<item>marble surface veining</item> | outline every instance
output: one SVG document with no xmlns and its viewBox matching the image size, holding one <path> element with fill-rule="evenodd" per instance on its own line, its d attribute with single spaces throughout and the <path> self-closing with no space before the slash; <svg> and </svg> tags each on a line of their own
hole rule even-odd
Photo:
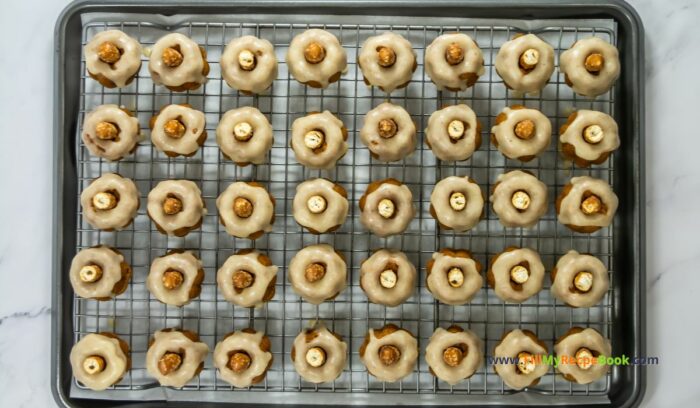
<svg viewBox="0 0 700 408">
<path fill-rule="evenodd" d="M 700 226 L 697 210 L 700 199 L 700 167 L 695 153 L 700 147 L 700 139 L 696 122 L 698 93 L 700 85 L 697 74 L 700 63 L 700 4 L 695 0 L 632 0 L 633 4 L 641 15 L 646 28 L 646 99 L 647 245 L 648 355 L 660 357 L 661 365 L 647 368 L 648 386 L 643 406 L 695 406 L 700 398 L 694 354 L 700 333 L 699 319 L 692 313 L 700 308 L 700 274 L 697 269 L 700 253 L 697 236 Z M 52 48 L 54 22 L 67 1 L 24 0 L 4 2 L 0 14 L 0 36 L 4 39 L 0 60 L 0 141 L 0 326 L 0 407 L 55 407 L 50 390 L 50 289 L 52 118 Z"/>
</svg>

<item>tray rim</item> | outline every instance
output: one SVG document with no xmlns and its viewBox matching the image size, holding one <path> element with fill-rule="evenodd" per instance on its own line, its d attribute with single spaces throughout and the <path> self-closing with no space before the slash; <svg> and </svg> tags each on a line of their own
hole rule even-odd
<svg viewBox="0 0 700 408">
<path fill-rule="evenodd" d="M 65 225 L 62 217 L 66 183 L 65 163 L 71 154 L 63 148 L 65 139 L 75 133 L 64 130 L 77 120 L 67 116 L 65 104 L 66 89 L 63 79 L 66 72 L 66 35 L 70 23 L 84 13 L 99 12 L 157 13 L 159 9 L 167 15 L 180 13 L 211 14 L 225 11 L 229 13 L 238 8 L 258 9 L 274 7 L 278 12 L 297 11 L 304 7 L 325 7 L 330 12 L 339 7 L 350 9 L 359 7 L 378 8 L 401 4 L 402 9 L 410 11 L 425 8 L 421 0 L 332 0 L 256 0 L 208 0 L 204 1 L 180 0 L 153 0 L 147 3 L 137 0 L 110 0 L 104 3 L 97 0 L 75 0 L 64 9 L 57 19 L 54 32 L 54 76 L 53 99 L 54 103 L 53 132 L 53 203 L 51 345 L 51 391 L 56 403 L 64 407 L 92 406 L 98 400 L 84 400 L 70 397 L 67 393 L 71 378 L 66 378 L 60 369 L 67 357 L 64 353 L 68 346 L 64 340 L 64 310 L 61 272 L 66 260 L 64 256 L 63 236 Z M 635 334 L 633 345 L 638 356 L 646 353 L 646 294 L 641 288 L 646 279 L 646 248 L 645 203 L 644 128 L 645 107 L 644 96 L 644 28 L 640 17 L 633 7 L 623 0 L 536 0 L 531 2 L 515 0 L 500 0 L 497 4 L 484 0 L 440 0 L 431 3 L 431 8 L 457 7 L 471 11 L 471 17 L 484 18 L 499 12 L 521 12 L 518 18 L 579 18 L 602 15 L 615 20 L 628 31 L 632 57 L 641 63 L 629 69 L 627 81 L 632 114 L 630 132 L 634 137 L 631 148 L 632 162 L 631 173 L 636 182 L 631 210 L 632 247 L 634 251 L 632 268 L 633 298 L 630 303 L 632 319 L 629 323 Z M 643 399 L 646 389 L 646 367 L 632 366 L 631 387 L 617 394 L 611 389 L 609 406 L 637 407 Z M 101 400 L 100 406 L 130 406 L 151 407 L 162 406 L 162 402 L 134 402 L 115 400 Z M 224 404 L 201 402 L 202 406 L 221 406 Z M 188 402 L 170 403 L 173 406 L 187 406 Z M 275 404 L 249 404 L 261 407 Z M 178 7 L 177 12 L 171 12 L 171 7 Z M 598 404 L 584 406 L 604 406 Z"/>
</svg>

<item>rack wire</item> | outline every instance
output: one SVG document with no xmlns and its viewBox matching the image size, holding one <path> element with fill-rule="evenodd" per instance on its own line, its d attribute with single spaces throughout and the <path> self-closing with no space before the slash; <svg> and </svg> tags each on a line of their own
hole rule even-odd
<svg viewBox="0 0 700 408">
<path fill-rule="evenodd" d="M 613 91 L 593 101 L 574 95 L 557 69 L 545 89 L 537 96 L 520 96 L 506 89 L 492 66 L 497 52 L 502 44 L 522 29 L 500 23 L 454 25 L 401 23 L 399 18 L 392 25 L 358 24 L 251 22 L 229 23 L 193 22 L 171 27 L 144 21 L 92 22 L 83 24 L 82 44 L 104 29 L 119 29 L 138 39 L 144 47 L 151 47 L 160 36 L 176 30 L 191 37 L 206 49 L 211 70 L 208 82 L 198 90 L 180 94 L 152 84 L 145 59 L 136 80 L 125 89 L 105 89 L 86 75 L 84 56 L 82 63 L 79 124 L 86 113 L 103 103 L 117 103 L 137 113 L 143 135 L 148 135 L 148 119 L 167 103 L 188 103 L 206 114 L 208 139 L 193 158 L 169 158 L 144 140 L 133 154 L 114 164 L 90 155 L 77 133 L 76 151 L 80 192 L 96 177 L 114 171 L 137 182 L 142 204 L 132 225 L 122 232 L 97 231 L 84 221 L 78 199 L 77 250 L 103 243 L 120 249 L 135 271 L 127 292 L 106 303 L 73 297 L 74 341 L 91 332 L 112 331 L 130 343 L 132 368 L 111 391 L 121 400 L 147 399 L 147 390 L 160 387 L 145 371 L 145 356 L 150 336 L 161 328 L 179 327 L 197 332 L 212 350 L 226 333 L 248 327 L 263 331 L 271 338 L 274 361 L 264 381 L 247 389 L 236 389 L 219 379 L 209 357 L 201 374 L 182 389 L 186 391 L 285 392 L 498 395 L 513 393 L 486 363 L 470 379 L 452 387 L 431 375 L 422 353 L 412 374 L 397 383 L 383 383 L 368 374 L 357 353 L 367 330 L 393 322 L 415 334 L 422 352 L 435 328 L 458 324 L 475 332 L 484 342 L 488 356 L 504 332 L 517 327 L 534 331 L 549 346 L 572 326 L 593 327 L 610 339 L 613 309 L 613 227 L 589 235 L 574 233 L 557 223 L 553 202 L 562 187 L 574 175 L 590 175 L 614 183 L 614 156 L 601 165 L 579 170 L 560 158 L 556 147 L 557 131 L 549 148 L 537 159 L 527 164 L 505 158 L 488 143 L 491 125 L 502 108 L 516 103 L 541 110 L 558 129 L 573 109 L 595 109 L 614 115 Z M 575 310 L 553 299 L 548 276 L 541 292 L 522 304 L 504 304 L 486 284 L 473 301 L 461 307 L 438 304 L 425 287 L 425 267 L 433 252 L 445 247 L 469 249 L 485 267 L 494 255 L 510 245 L 530 247 L 538 251 L 548 271 L 569 248 L 597 255 L 610 269 L 611 289 L 598 306 Z M 419 142 L 415 154 L 399 162 L 388 164 L 373 160 L 357 136 L 365 113 L 388 98 L 383 92 L 366 87 L 355 60 L 364 39 L 390 29 L 409 38 L 418 56 L 418 67 L 408 87 L 392 94 L 390 100 L 405 107 L 417 123 Z M 467 233 L 440 231 L 428 211 L 430 194 L 437 181 L 451 175 L 471 175 L 488 195 L 498 175 L 512 169 L 528 169 L 549 186 L 549 210 L 533 229 L 503 228 L 488 205 L 485 219 Z M 471 89 L 457 93 L 438 92 L 423 71 L 423 50 L 438 34 L 464 31 L 477 41 L 484 54 L 486 72 Z M 286 277 L 286 265 L 299 248 L 316 243 L 328 243 L 345 254 L 348 264 L 348 288 L 333 301 L 316 306 L 304 302 L 292 290 Z M 322 28 L 338 36 L 348 54 L 348 71 L 325 91 L 305 87 L 292 79 L 283 60 L 291 38 L 309 28 Z M 260 309 L 241 308 L 227 302 L 217 293 L 216 271 L 236 250 L 252 247 L 264 251 L 280 269 L 274 298 Z M 215 199 L 231 182 L 251 179 L 263 183 L 277 200 L 274 229 L 255 242 L 230 237 L 218 223 Z M 333 171 L 308 170 L 296 162 L 287 141 L 292 121 L 308 112 L 328 109 L 339 117 L 349 130 L 349 150 Z M 279 63 L 279 74 L 269 93 L 248 97 L 228 87 L 221 78 L 219 59 L 227 42 L 248 33 L 273 42 Z M 191 179 L 200 186 L 208 211 L 201 228 L 180 239 L 159 234 L 145 213 L 146 194 L 162 179 Z M 271 120 L 275 140 L 267 164 L 240 168 L 222 156 L 214 138 L 217 123 L 225 111 L 242 106 L 256 106 Z M 317 318 L 347 340 L 350 354 L 347 365 L 337 381 L 316 385 L 302 380 L 295 371 L 289 354 L 295 335 Z M 391 308 L 369 303 L 359 284 L 359 265 L 373 250 L 384 247 L 401 249 L 417 267 L 419 275 L 417 291 L 403 305 Z M 371 180 L 394 176 L 411 187 L 418 212 L 405 233 L 385 239 L 371 235 L 359 222 L 358 200 Z M 422 138 L 429 115 L 442 106 L 464 102 L 473 108 L 483 125 L 481 146 L 468 161 L 453 163 L 438 162 Z M 347 188 L 352 209 L 340 230 L 318 236 L 304 231 L 292 218 L 291 204 L 297 183 L 319 176 L 330 178 Z M 182 308 L 164 305 L 150 295 L 145 284 L 151 260 L 175 248 L 193 249 L 202 259 L 206 275 L 200 296 Z M 616 44 L 615 22 L 595 20 L 588 27 L 546 26 L 533 31 L 553 46 L 557 56 L 580 37 L 594 35 Z M 612 374 L 590 385 L 571 384 L 550 370 L 530 392 L 550 396 L 607 395 Z M 87 398 L 104 398 L 75 381 L 72 389 Z M 318 16 L 314 21 L 334 21 L 332 16 Z"/>
</svg>

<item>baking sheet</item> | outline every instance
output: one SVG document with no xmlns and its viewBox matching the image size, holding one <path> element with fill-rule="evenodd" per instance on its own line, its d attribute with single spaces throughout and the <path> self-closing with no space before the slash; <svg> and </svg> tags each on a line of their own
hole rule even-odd
<svg viewBox="0 0 700 408">
<path fill-rule="evenodd" d="M 74 299 L 76 337 L 99 329 L 127 333 L 134 352 L 134 370 L 113 390 L 96 393 L 71 384 L 72 397 L 147 400 L 299 403 L 333 403 L 362 404 L 412 402 L 450 404 L 469 402 L 494 403 L 541 403 L 606 402 L 610 377 L 589 387 L 573 385 L 549 373 L 532 392 L 512 394 L 489 367 L 484 367 L 469 381 L 452 388 L 430 376 L 421 355 L 415 374 L 398 384 L 384 384 L 368 377 L 356 353 L 367 328 L 395 321 L 418 335 L 422 351 L 434 327 L 460 322 L 486 340 L 488 354 L 503 331 L 518 327 L 533 329 L 549 344 L 573 324 L 595 327 L 608 336 L 612 318 L 611 292 L 597 308 L 576 311 L 551 300 L 548 280 L 541 294 L 522 305 L 506 305 L 485 288 L 470 305 L 458 307 L 437 305 L 424 287 L 424 266 L 433 250 L 447 246 L 471 248 L 482 264 L 511 243 L 539 249 L 548 270 L 570 248 L 598 254 L 613 272 L 612 228 L 589 236 L 572 233 L 558 224 L 552 207 L 535 230 L 504 229 L 489 208 L 486 219 L 466 235 L 437 231 L 427 211 L 430 191 L 437 180 L 453 174 L 471 174 L 487 192 L 497 175 L 509 169 L 533 169 L 550 187 L 550 202 L 570 176 L 587 174 L 613 181 L 614 160 L 590 170 L 573 170 L 557 156 L 555 144 L 535 163 L 524 164 L 504 159 L 487 141 L 491 123 L 503 106 L 520 102 L 542 110 L 558 129 L 574 106 L 614 113 L 614 92 L 592 101 L 573 95 L 557 72 L 540 96 L 522 98 L 507 91 L 490 64 L 500 45 L 517 31 L 535 31 L 554 46 L 557 55 L 579 36 L 595 34 L 614 42 L 616 26 L 612 20 L 507 20 L 392 17 L 390 22 L 381 16 L 209 15 L 166 16 L 93 14 L 84 19 L 84 41 L 111 22 L 148 45 L 168 31 L 182 31 L 206 46 L 212 68 L 206 88 L 184 95 L 173 95 L 164 88 L 152 86 L 145 63 L 135 84 L 123 90 L 106 90 L 88 78 L 84 79 L 80 117 L 100 103 L 116 102 L 138 112 L 142 128 L 162 104 L 186 102 L 206 111 L 209 139 L 199 154 L 190 159 L 168 159 L 144 141 L 134 156 L 114 165 L 91 157 L 80 143 L 76 144 L 81 186 L 103 173 L 111 170 L 136 179 L 143 198 L 157 181 L 168 178 L 188 178 L 201 182 L 209 211 L 201 231 L 180 239 L 166 238 L 155 232 L 142 207 L 133 230 L 116 233 L 95 232 L 83 221 L 77 226 L 79 249 L 100 242 L 126 250 L 134 266 L 134 279 L 127 293 L 106 304 Z M 406 161 L 387 165 L 372 160 L 355 135 L 365 112 L 385 99 L 384 94 L 365 87 L 354 63 L 356 49 L 367 36 L 391 28 L 412 40 L 420 64 L 409 87 L 392 95 L 391 101 L 405 106 L 419 124 L 419 140 L 430 113 L 447 103 L 465 102 L 474 108 L 483 125 L 483 145 L 471 160 L 453 165 L 438 163 L 424 144 Z M 198 331 L 210 348 L 227 332 L 251 325 L 272 334 L 275 362 L 265 383 L 250 390 L 234 390 L 216 377 L 209 358 L 201 377 L 183 391 L 159 387 L 146 375 L 142 362 L 148 336 L 162 327 L 182 326 Z M 281 266 L 275 299 L 263 309 L 252 311 L 230 306 L 216 295 L 214 275 L 227 256 L 249 243 L 227 236 L 217 225 L 213 199 L 229 182 L 240 179 L 264 181 L 278 200 L 276 230 L 254 244 Z M 284 265 L 300 246 L 327 241 L 350 255 L 350 286 L 336 301 L 316 307 L 301 302 L 287 284 Z M 322 26 L 340 37 L 348 52 L 349 70 L 340 82 L 323 91 L 306 88 L 288 77 L 284 63 L 285 43 L 308 26 Z M 422 73 L 422 49 L 441 32 L 459 30 L 474 36 L 484 52 L 487 70 L 474 88 L 458 94 L 440 94 Z M 217 59 L 225 42 L 244 33 L 254 33 L 274 41 L 281 71 L 271 95 L 244 98 L 221 82 Z M 297 164 L 285 141 L 292 121 L 306 112 L 325 109 L 338 113 L 350 132 L 350 150 L 336 170 L 330 172 L 308 171 Z M 241 169 L 221 158 L 213 136 L 221 112 L 251 103 L 271 118 L 276 137 L 269 165 Z M 307 322 L 319 316 L 349 341 L 351 364 L 335 383 L 316 386 L 299 380 L 288 357 L 292 340 Z M 403 248 L 420 270 L 420 288 L 405 305 L 394 309 L 369 304 L 357 283 L 359 262 L 380 246 Z M 151 259 L 171 248 L 201 248 L 207 276 L 201 298 L 183 309 L 166 307 L 150 297 L 143 282 Z M 392 175 L 409 184 L 421 212 L 405 235 L 384 239 L 370 236 L 358 222 L 357 201 L 369 181 Z M 338 181 L 351 192 L 353 213 L 340 231 L 319 237 L 301 231 L 291 217 L 291 197 L 298 181 L 323 175 Z M 266 390 L 272 398 L 260 396 Z"/>
</svg>

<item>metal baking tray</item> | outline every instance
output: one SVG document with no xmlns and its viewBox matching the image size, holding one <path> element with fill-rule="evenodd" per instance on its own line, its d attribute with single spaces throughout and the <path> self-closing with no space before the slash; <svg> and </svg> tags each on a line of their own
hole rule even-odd
<svg viewBox="0 0 700 408">
<path fill-rule="evenodd" d="M 550 370 L 537 386 L 521 393 L 509 390 L 487 364 L 470 379 L 453 387 L 433 378 L 421 354 L 415 371 L 399 383 L 383 383 L 369 376 L 359 360 L 358 349 L 368 328 L 394 322 L 417 335 L 422 352 L 435 327 L 458 323 L 476 332 L 485 342 L 488 355 L 504 331 L 515 328 L 533 329 L 551 348 L 554 340 L 573 325 L 594 327 L 611 339 L 614 355 L 643 356 L 645 351 L 644 146 L 644 40 L 641 20 L 630 6 L 620 1 L 415 1 L 176 1 L 109 1 L 78 1 L 65 8 L 55 29 L 54 208 L 52 343 L 52 392 L 61 406 L 191 406 L 195 400 L 199 406 L 295 404 L 312 405 L 505 405 L 636 406 L 644 395 L 645 373 L 641 366 L 614 367 L 605 378 L 588 386 L 571 384 Z M 459 234 L 439 230 L 428 212 L 430 191 L 437 181 L 452 174 L 469 174 L 488 192 L 499 173 L 520 168 L 532 171 L 548 184 L 551 201 L 571 176 L 588 174 L 610 181 L 621 201 L 613 226 L 590 235 L 573 233 L 557 223 L 553 204 L 535 229 L 502 228 L 492 210 L 474 230 Z M 611 287 L 600 306 L 575 310 L 553 300 L 547 278 L 540 294 L 520 305 L 503 304 L 486 285 L 470 304 L 455 307 L 438 304 L 424 287 L 425 265 L 432 252 L 443 247 L 469 248 L 483 264 L 508 245 L 529 246 L 539 251 L 548 270 L 568 248 L 595 254 L 610 268 Z M 597 35 L 619 46 L 623 73 L 612 91 L 592 101 L 573 94 L 557 70 L 542 93 L 524 98 L 507 91 L 491 65 L 500 45 L 517 32 L 535 32 L 555 47 L 557 55 L 581 36 Z M 211 349 L 225 333 L 250 326 L 265 331 L 272 341 L 274 361 L 265 381 L 248 389 L 234 389 L 217 377 L 209 358 L 201 375 L 181 390 L 162 388 L 145 373 L 144 360 L 149 336 L 162 327 L 182 327 L 196 331 Z M 145 61 L 135 82 L 121 90 L 106 90 L 86 75 L 81 46 L 94 34 L 109 27 L 121 29 L 148 46 L 168 31 L 184 32 L 206 48 L 211 69 L 208 84 L 196 91 L 177 95 L 152 84 Z M 607 163 L 580 170 L 559 159 L 555 140 L 542 157 L 527 164 L 505 159 L 488 142 L 488 132 L 501 107 L 517 103 L 538 108 L 551 118 L 557 130 L 574 107 L 610 112 L 619 123 L 622 145 Z M 373 160 L 355 135 L 365 112 L 386 99 L 386 94 L 365 87 L 355 61 L 357 51 L 366 37 L 385 30 L 398 31 L 412 42 L 420 63 L 408 88 L 392 93 L 390 100 L 406 107 L 417 122 L 420 142 L 416 153 L 401 162 L 385 164 Z M 136 112 L 146 136 L 148 119 L 164 104 L 186 102 L 206 112 L 209 139 L 193 158 L 168 158 L 144 140 L 133 155 L 115 164 L 90 156 L 79 137 L 84 114 L 102 103 L 119 103 Z M 288 287 L 285 265 L 299 248 L 316 242 L 328 242 L 346 254 L 350 271 L 348 288 L 335 300 L 315 307 L 304 302 Z M 472 89 L 457 94 L 438 92 L 422 71 L 423 48 L 440 33 L 459 30 L 473 36 L 484 52 L 486 72 Z M 280 268 L 275 298 L 260 310 L 235 307 L 216 294 L 215 271 L 233 251 L 253 246 L 266 252 Z M 339 82 L 324 90 L 309 89 L 290 78 L 283 58 L 292 36 L 310 27 L 325 28 L 338 36 L 348 53 L 349 69 Z M 254 242 L 229 237 L 218 225 L 214 198 L 233 180 L 254 180 L 264 183 L 277 199 L 275 230 Z M 97 331 L 113 331 L 129 342 L 134 367 L 117 386 L 99 393 L 85 389 L 73 379 L 68 358 L 71 346 L 84 334 Z M 286 142 L 292 121 L 307 112 L 325 109 L 336 112 L 348 128 L 350 149 L 334 171 L 310 171 L 297 164 Z M 226 42 L 243 34 L 255 34 L 274 42 L 281 70 L 270 93 L 253 97 L 241 95 L 222 82 L 218 61 Z M 188 178 L 200 184 L 209 211 L 201 229 L 183 238 L 168 238 L 157 232 L 145 213 L 145 197 L 155 183 L 168 178 Z M 136 180 L 143 202 L 133 225 L 123 232 L 98 232 L 83 221 L 78 196 L 90 180 L 110 170 Z M 75 297 L 67 277 L 71 259 L 78 250 L 99 243 L 121 249 L 135 270 L 127 292 L 105 303 Z M 255 105 L 272 120 L 275 140 L 268 164 L 239 168 L 221 156 L 213 136 L 220 115 L 230 108 Z M 394 309 L 368 303 L 358 283 L 359 264 L 374 249 L 385 246 L 403 249 L 420 270 L 419 288 L 407 302 Z M 296 333 L 316 318 L 324 321 L 348 341 L 351 354 L 344 372 L 332 383 L 315 385 L 299 379 L 288 355 Z M 469 161 L 452 164 L 440 163 L 422 141 L 426 120 L 437 107 L 458 102 L 469 103 L 483 123 L 483 145 Z M 357 202 L 370 181 L 390 176 L 401 179 L 412 189 L 419 213 L 404 235 L 384 239 L 372 236 L 360 225 Z M 144 282 L 151 259 L 173 248 L 191 248 L 200 254 L 207 273 L 200 298 L 182 308 L 165 306 L 150 296 Z M 353 206 L 345 225 L 334 233 L 315 236 L 301 230 L 290 214 L 295 184 L 318 175 L 333 178 L 347 189 Z"/>
</svg>

